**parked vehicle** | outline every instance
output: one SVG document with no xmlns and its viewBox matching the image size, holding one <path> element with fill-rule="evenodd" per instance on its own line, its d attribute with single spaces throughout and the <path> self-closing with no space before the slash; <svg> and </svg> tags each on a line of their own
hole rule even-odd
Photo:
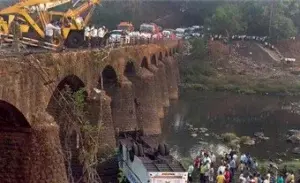
<svg viewBox="0 0 300 183">
<path fill-rule="evenodd" d="M 130 38 L 129 34 L 125 31 L 121 30 L 114 30 L 109 33 L 110 34 L 108 39 L 108 43 L 114 43 L 125 44 L 129 44 L 130 42 Z"/>
<path fill-rule="evenodd" d="M 132 23 L 128 22 L 120 22 L 120 23 L 117 27 L 118 30 L 123 30 L 129 32 L 133 32 L 134 31 L 134 27 Z"/>
<path fill-rule="evenodd" d="M 144 23 L 140 25 L 140 30 L 141 34 L 146 35 L 148 38 L 150 33 L 152 39 L 162 39 L 163 37 L 161 32 L 160 31 L 161 28 L 155 24 L 153 23 L 148 24 Z"/>
<path fill-rule="evenodd" d="M 180 39 L 184 38 L 184 36 L 185 28 L 178 28 L 174 31 L 176 31 L 176 37 Z"/>
<path fill-rule="evenodd" d="M 173 40 L 176 39 L 175 30 L 171 29 L 166 29 L 162 31 L 162 34 L 164 38 L 171 39 Z"/>
</svg>

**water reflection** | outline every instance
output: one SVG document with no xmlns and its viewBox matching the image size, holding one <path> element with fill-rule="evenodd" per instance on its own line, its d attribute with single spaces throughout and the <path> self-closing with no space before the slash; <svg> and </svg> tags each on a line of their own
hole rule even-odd
<svg viewBox="0 0 300 183">
<path fill-rule="evenodd" d="M 220 140 L 216 139 L 214 134 L 221 134 L 227 132 L 231 132 L 241 136 L 252 136 L 256 132 L 264 132 L 265 136 L 270 137 L 270 140 L 258 143 L 254 146 L 242 146 L 240 150 L 249 152 L 260 159 L 274 158 L 289 159 L 298 157 L 290 152 L 294 146 L 285 142 L 287 130 L 294 129 L 300 129 L 300 114 L 294 111 L 300 111 L 300 105 L 291 104 L 300 101 L 298 97 L 266 96 L 242 95 L 222 92 L 218 93 L 195 91 L 187 91 L 182 94 L 180 99 L 172 104 L 168 111 L 168 114 L 164 120 L 164 137 L 168 143 L 172 146 L 176 145 L 176 149 L 181 156 L 195 156 L 195 152 L 203 147 L 209 147 L 221 150 L 227 148 L 221 144 Z M 193 138 L 186 124 L 191 124 L 197 128 L 206 128 L 209 130 L 207 136 L 203 133 Z M 295 109 L 295 106 L 299 106 L 299 110 Z M 285 157 L 284 153 L 288 154 Z"/>
</svg>

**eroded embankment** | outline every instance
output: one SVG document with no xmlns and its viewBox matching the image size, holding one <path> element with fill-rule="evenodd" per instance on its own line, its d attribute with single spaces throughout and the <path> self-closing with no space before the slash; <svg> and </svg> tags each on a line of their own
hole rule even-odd
<svg viewBox="0 0 300 183">
<path fill-rule="evenodd" d="M 181 85 L 185 88 L 196 88 L 205 90 L 228 91 L 233 91 L 250 94 L 256 93 L 265 94 L 300 94 L 300 82 L 298 74 L 295 70 L 300 64 L 296 62 L 291 64 L 283 63 L 275 60 L 255 42 L 242 42 L 244 41 L 233 42 L 230 46 L 218 41 L 209 42 L 205 45 L 204 41 L 193 41 L 192 43 L 193 47 L 190 55 L 185 57 L 181 63 Z M 203 44 L 204 46 L 199 46 L 199 44 Z"/>
</svg>

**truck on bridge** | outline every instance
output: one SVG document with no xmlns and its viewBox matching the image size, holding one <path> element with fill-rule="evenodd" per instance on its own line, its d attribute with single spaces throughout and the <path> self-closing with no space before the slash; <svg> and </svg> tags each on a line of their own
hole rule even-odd
<svg viewBox="0 0 300 183">
<path fill-rule="evenodd" d="M 118 159 L 119 167 L 122 171 L 125 177 L 127 182 L 132 183 L 188 183 L 188 172 L 184 168 L 180 162 L 175 159 L 170 155 L 169 150 L 166 144 L 162 143 L 158 143 L 159 141 L 158 137 L 154 136 L 140 136 L 139 133 L 122 133 L 119 138 L 119 150 Z"/>
</svg>

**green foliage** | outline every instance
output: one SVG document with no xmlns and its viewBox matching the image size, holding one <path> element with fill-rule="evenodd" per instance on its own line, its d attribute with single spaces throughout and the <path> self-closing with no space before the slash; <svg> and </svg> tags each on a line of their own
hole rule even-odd
<svg viewBox="0 0 300 183">
<path fill-rule="evenodd" d="M 271 32 L 271 37 L 276 40 L 282 39 L 286 39 L 297 34 L 297 30 L 292 20 L 292 19 L 289 18 L 282 14 L 278 14 L 278 13 L 274 15 L 274 18 L 271 24 L 271 28 L 272 34 Z"/>
<path fill-rule="evenodd" d="M 225 133 L 221 135 L 222 138 L 224 142 L 228 143 L 236 139 L 238 139 L 237 135 L 233 133 Z"/>
<path fill-rule="evenodd" d="M 82 88 L 72 94 L 72 98 L 74 99 L 74 103 L 76 110 L 78 110 L 80 112 L 84 113 L 84 108 L 86 104 L 85 100 L 86 96 L 85 97 L 85 92 L 84 88 Z"/>
<path fill-rule="evenodd" d="M 61 91 L 61 97 L 59 97 L 58 105 L 60 106 L 60 112 L 58 121 L 60 126 L 61 142 L 64 150 L 65 160 L 69 170 L 71 170 L 71 166 L 72 158 L 77 158 L 83 166 L 83 171 L 85 172 L 83 178 L 84 182 L 101 182 L 100 178 L 97 172 L 96 167 L 99 162 L 99 156 L 98 158 L 100 143 L 100 126 L 96 125 L 95 126 L 90 123 L 87 117 L 87 113 L 86 109 L 87 105 L 86 100 L 86 92 L 84 88 L 81 88 L 76 91 L 72 91 L 70 87 L 66 85 L 66 87 Z M 78 139 L 77 144 L 79 148 L 79 153 L 78 157 L 72 156 L 72 146 L 74 146 L 74 135 L 76 135 L 76 139 Z M 72 183 L 73 177 L 72 172 L 68 172 L 68 178 Z"/>
<path fill-rule="evenodd" d="M 230 35 L 243 32 L 246 28 L 246 24 L 242 21 L 243 14 L 242 13 L 237 5 L 225 4 L 225 5 L 217 7 L 217 8 L 214 14 L 211 18 L 210 22 L 212 27 L 212 31 L 215 33 L 226 35 L 230 36 Z"/>
<path fill-rule="evenodd" d="M 241 4 L 240 6 L 241 10 L 243 13 L 243 17 L 242 21 L 246 22 L 247 24 L 247 32 L 246 30 L 247 35 L 251 35 L 264 36 L 268 35 L 268 32 L 269 18 L 266 13 L 266 7 L 262 5 L 262 3 L 261 2 L 253 1 L 248 1 L 246 2 Z"/>
</svg>

